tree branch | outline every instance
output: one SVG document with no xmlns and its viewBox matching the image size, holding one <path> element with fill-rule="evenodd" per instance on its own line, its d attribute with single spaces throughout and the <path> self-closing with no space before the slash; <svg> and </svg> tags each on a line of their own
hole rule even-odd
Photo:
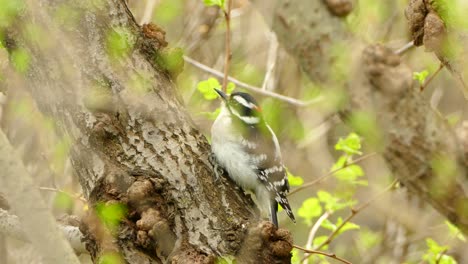
<svg viewBox="0 0 468 264">
<path fill-rule="evenodd" d="M 21 220 L 24 232 L 28 238 L 38 250 L 42 256 L 44 263 L 59 263 L 63 262 L 72 263 L 80 263 L 70 246 L 61 233 L 56 222 L 42 198 L 27 170 L 21 162 L 19 157 L 11 146 L 3 131 L 0 130 L 0 167 L 5 177 L 2 177 L 2 184 L 0 184 L 0 189 L 6 196 L 11 206 L 19 216 Z M 1 208 L 1 212 L 5 212 Z M 16 231 L 20 230 L 17 227 Z"/>
<path fill-rule="evenodd" d="M 22 241 L 29 242 L 30 241 L 22 226 L 18 217 L 14 215 L 9 214 L 6 210 L 0 209 L 0 232 L 6 235 Z M 85 238 L 79 229 L 79 227 L 66 225 L 58 224 L 58 226 L 64 236 L 70 244 L 74 251 L 78 253 L 87 253 L 84 243 L 81 241 Z"/>
</svg>

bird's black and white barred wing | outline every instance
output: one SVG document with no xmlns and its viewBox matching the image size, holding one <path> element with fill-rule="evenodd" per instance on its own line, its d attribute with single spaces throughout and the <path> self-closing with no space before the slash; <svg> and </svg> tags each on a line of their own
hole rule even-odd
<svg viewBox="0 0 468 264">
<path fill-rule="evenodd" d="M 275 201 L 274 205 L 276 214 L 278 202 L 294 222 L 295 220 L 292 210 L 287 199 L 287 194 L 289 191 L 289 185 L 287 177 L 287 173 L 282 162 L 281 152 L 277 138 L 271 128 L 266 123 L 264 128 L 257 128 L 248 132 L 251 134 L 246 137 L 247 142 L 244 144 L 248 153 L 252 155 L 252 165 L 256 168 L 259 179 L 265 186 L 271 196 L 272 201 Z M 256 143 L 254 147 L 253 141 Z"/>
</svg>

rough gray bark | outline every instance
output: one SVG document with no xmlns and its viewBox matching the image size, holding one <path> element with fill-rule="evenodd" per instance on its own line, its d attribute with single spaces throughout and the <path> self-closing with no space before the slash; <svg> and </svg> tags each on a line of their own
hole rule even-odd
<svg viewBox="0 0 468 264">
<path fill-rule="evenodd" d="M 346 87 L 351 99 L 349 114 L 360 111 L 374 112 L 385 141 L 382 154 L 395 175 L 408 189 L 428 203 L 468 235 L 468 164 L 464 155 L 466 151 L 466 138 L 459 139 L 441 116 L 432 109 L 412 79 L 412 72 L 401 60 L 399 56 L 395 55 L 387 48 L 380 46 L 371 46 L 366 48 L 361 44 L 361 56 L 356 58 L 356 62 L 352 67 L 351 79 L 347 81 Z M 348 35 L 340 18 L 333 15 L 323 1 L 295 1 L 277 1 L 273 19 L 272 28 L 278 36 L 279 41 L 297 60 L 306 74 L 313 80 L 323 82 L 323 76 L 328 76 L 329 68 L 336 54 L 329 49 L 339 41 L 350 42 L 358 42 Z M 436 172 L 434 165 L 435 160 L 449 160 L 454 167 L 447 172 Z"/>
<path fill-rule="evenodd" d="M 0 165 L 3 175 L 0 185 L 0 190 L 10 197 L 10 203 L 20 217 L 23 227 L 24 236 L 28 238 L 40 252 L 43 263 L 50 264 L 62 262 L 79 264 L 79 262 L 70 245 L 61 233 L 51 212 L 42 209 L 46 208 L 46 204 L 43 200 L 33 182 L 33 180 L 10 144 L 4 133 L 0 130 Z M 12 224 L 1 216 L 0 225 Z M 20 233 L 17 227 L 13 232 Z M 5 210 L 0 209 L 0 213 Z M 12 226 L 13 229 L 18 226 Z"/>
<path fill-rule="evenodd" d="M 25 76 L 16 76 L 8 81 L 9 89 L 20 84 L 29 91 L 43 113 L 52 116 L 58 123 L 58 133 L 68 136 L 74 143 L 71 158 L 77 176 L 92 209 L 100 205 L 122 204 L 128 209 L 117 230 L 106 230 L 92 210 L 81 228 L 86 238 L 87 248 L 96 263 L 103 254 L 118 252 L 127 263 L 214 263 L 218 256 L 234 255 L 248 263 L 289 263 L 292 243 L 289 233 L 275 228 L 267 223 L 260 224 L 253 209 L 253 202 L 224 177 L 215 180 L 212 167 L 208 160 L 210 148 L 206 140 L 197 130 L 178 98 L 169 72 L 157 63 L 165 47 L 164 32 L 154 26 L 139 28 L 123 0 L 65 2 L 77 17 L 76 24 L 58 24 L 51 18 L 62 1 L 30 0 L 24 11 L 7 30 L 4 42 L 9 52 L 19 48 L 27 50 L 31 60 Z M 125 40 L 124 46 L 128 44 L 128 52 L 116 58 L 108 55 L 109 34 L 116 34 Z M 38 43 L 23 34 L 25 26 L 34 21 L 36 26 L 48 33 L 47 39 Z"/>
</svg>

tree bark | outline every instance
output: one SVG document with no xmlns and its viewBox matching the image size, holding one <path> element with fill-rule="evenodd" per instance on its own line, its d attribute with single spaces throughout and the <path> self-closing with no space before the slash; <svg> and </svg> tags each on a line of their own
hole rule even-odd
<svg viewBox="0 0 468 264">
<path fill-rule="evenodd" d="M 95 262 L 104 255 L 116 253 L 127 263 L 214 263 L 219 256 L 233 255 L 247 263 L 290 263 L 292 243 L 289 231 L 275 229 L 269 222 L 261 222 L 256 216 L 252 200 L 225 177 L 215 178 L 209 159 L 210 147 L 207 141 L 194 125 L 179 99 L 169 70 L 161 66 L 161 56 L 165 51 L 164 32 L 154 25 L 139 27 L 122 0 L 98 1 L 68 1 L 30 0 L 6 30 L 4 45 L 11 54 L 19 50 L 26 51 L 30 61 L 24 75 L 18 74 L 7 80 L 8 90 L 20 85 L 28 90 L 43 113 L 51 116 L 57 121 L 57 132 L 70 138 L 74 144 L 71 151 L 71 161 L 84 193 L 92 209 L 118 204 L 123 206 L 125 214 L 116 229 L 109 228 L 99 220 L 99 214 L 92 210 L 81 226 L 88 250 Z M 26 29 L 32 26 L 39 32 L 47 32 L 47 39 L 32 39 Z M 57 17 L 57 11 L 68 7 L 67 17 Z"/>
</svg>

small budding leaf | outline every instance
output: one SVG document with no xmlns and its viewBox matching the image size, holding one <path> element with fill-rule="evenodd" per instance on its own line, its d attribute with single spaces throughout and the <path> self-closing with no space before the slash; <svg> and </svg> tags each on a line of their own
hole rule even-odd
<svg viewBox="0 0 468 264">
<path fill-rule="evenodd" d="M 237 262 L 235 258 L 235 257 L 228 255 L 226 256 L 222 256 L 218 258 L 217 258 L 215 263 L 218 264 L 236 264 Z"/>
<path fill-rule="evenodd" d="M 291 174 L 289 170 L 287 170 L 288 181 L 290 186 L 300 186 L 304 183 L 304 179 L 303 181 L 302 177 Z"/>
<path fill-rule="evenodd" d="M 313 247 L 316 248 L 323 243 L 328 239 L 328 236 L 320 236 L 316 237 L 313 241 Z M 328 249 L 328 245 L 326 245 L 321 248 L 321 249 L 325 249 L 324 250 Z"/>
<path fill-rule="evenodd" d="M 291 263 L 294 264 L 299 264 L 301 263 L 301 259 L 299 250 L 295 248 L 293 248 L 291 252 L 292 256 L 291 259 Z"/>
<path fill-rule="evenodd" d="M 217 79 L 213 78 L 209 78 L 209 79 L 202 81 L 197 84 L 197 88 L 199 92 L 203 95 L 206 100 L 214 100 L 218 98 L 218 95 L 214 89 L 215 88 L 220 88 L 221 86 Z"/>
<path fill-rule="evenodd" d="M 105 204 L 101 203 L 96 206 L 96 210 L 99 217 L 103 223 L 111 229 L 115 228 L 120 224 L 121 220 L 125 217 L 127 213 L 127 209 L 125 205 L 116 203 L 117 204 Z"/>
<path fill-rule="evenodd" d="M 298 214 L 299 216 L 304 219 L 305 223 L 309 225 L 311 225 L 314 218 L 322 214 L 322 208 L 318 199 L 313 197 L 314 198 L 309 198 L 305 200 L 300 208 L 299 207 Z"/>
<path fill-rule="evenodd" d="M 464 242 L 466 242 L 466 239 L 459 229 L 454 225 L 448 221 L 446 219 L 445 223 L 447 226 L 451 235 Z"/>
<path fill-rule="evenodd" d="M 420 85 L 423 85 L 426 79 L 429 74 L 430 73 L 426 70 L 424 70 L 420 72 L 413 72 L 413 79 L 418 81 Z"/>
<path fill-rule="evenodd" d="M 339 234 L 340 234 L 346 231 L 351 230 L 360 229 L 360 226 L 354 223 L 350 222 L 346 222 L 343 227 L 342 227 L 338 233 Z M 336 224 L 336 226 L 341 226 L 339 225 L 343 224 L 343 219 L 340 217 L 338 217 Z"/>
<path fill-rule="evenodd" d="M 101 264 L 123 264 L 124 262 L 123 258 L 119 254 L 112 252 L 106 252 L 108 253 L 104 253 L 99 259 L 98 263 Z"/>
<path fill-rule="evenodd" d="M 355 133 L 350 133 L 345 139 L 341 138 L 339 140 L 335 147 L 336 150 L 340 150 L 344 152 L 349 155 L 353 155 L 355 154 L 360 155 L 363 153 L 360 151 L 361 147 L 361 140 L 359 136 Z"/>
<path fill-rule="evenodd" d="M 73 208 L 74 203 L 73 199 L 69 194 L 62 192 L 58 192 L 54 200 L 54 207 L 58 208 L 65 211 L 70 210 Z"/>
<path fill-rule="evenodd" d="M 428 249 L 424 255 L 423 256 L 423 260 L 425 260 L 429 262 L 427 263 L 434 264 L 438 263 L 441 264 L 457 264 L 457 261 L 450 256 L 449 256 L 444 253 L 448 250 L 448 246 L 440 246 L 437 242 L 430 238 L 426 238 L 426 242 Z"/>
<path fill-rule="evenodd" d="M 203 0 L 204 4 L 207 6 L 218 6 L 223 9 L 224 7 L 225 0 Z"/>
</svg>

